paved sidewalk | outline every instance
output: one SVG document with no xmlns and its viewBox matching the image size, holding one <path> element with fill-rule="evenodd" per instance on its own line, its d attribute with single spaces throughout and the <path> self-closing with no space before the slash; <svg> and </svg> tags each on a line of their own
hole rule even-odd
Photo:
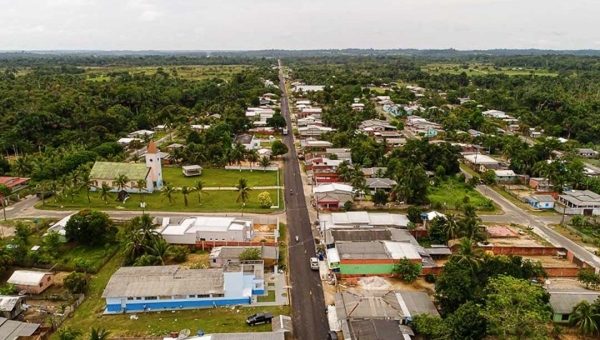
<svg viewBox="0 0 600 340">
<path fill-rule="evenodd" d="M 285 274 L 277 273 L 265 273 L 265 287 L 266 291 L 275 291 L 275 302 L 259 302 L 251 304 L 250 307 L 265 306 L 275 306 L 288 305 L 288 299 L 286 286 L 285 281 L 286 279 Z M 268 283 L 274 283 L 274 286 L 269 286 Z"/>
</svg>

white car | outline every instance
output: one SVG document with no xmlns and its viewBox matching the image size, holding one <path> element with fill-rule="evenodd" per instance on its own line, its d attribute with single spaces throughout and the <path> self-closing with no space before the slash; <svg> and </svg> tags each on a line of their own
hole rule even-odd
<svg viewBox="0 0 600 340">
<path fill-rule="evenodd" d="M 319 270 L 319 266 L 318 259 L 315 257 L 311 257 L 310 260 L 310 266 L 312 270 Z"/>
</svg>

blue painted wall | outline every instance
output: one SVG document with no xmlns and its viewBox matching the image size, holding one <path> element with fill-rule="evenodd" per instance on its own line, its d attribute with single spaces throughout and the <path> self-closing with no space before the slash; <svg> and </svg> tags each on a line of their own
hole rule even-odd
<svg viewBox="0 0 600 340">
<path fill-rule="evenodd" d="M 216 300 L 212 299 L 196 300 L 161 300 L 139 301 L 128 301 L 126 305 L 127 312 L 135 312 L 144 311 L 144 306 L 151 309 L 148 311 L 155 311 L 183 309 L 206 308 L 215 306 L 221 306 L 241 304 L 250 304 L 250 298 L 239 298 L 237 299 L 222 299 Z M 121 304 L 108 304 L 105 312 L 112 313 L 122 313 Z"/>
</svg>

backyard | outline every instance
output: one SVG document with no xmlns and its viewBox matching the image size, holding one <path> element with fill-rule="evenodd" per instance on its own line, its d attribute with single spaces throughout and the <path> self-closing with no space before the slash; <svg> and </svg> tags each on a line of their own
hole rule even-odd
<svg viewBox="0 0 600 340">
<path fill-rule="evenodd" d="M 277 176 L 278 172 L 274 171 L 264 171 L 257 166 L 254 171 L 245 170 L 241 171 L 237 170 L 215 169 L 202 169 L 202 175 L 198 176 L 188 177 L 184 176 L 180 167 L 163 167 L 163 178 L 165 182 L 179 188 L 184 186 L 193 187 L 196 181 L 200 180 L 205 187 L 233 187 L 237 185 L 240 178 L 246 179 L 247 183 L 250 187 L 261 186 L 277 186 Z"/>
<path fill-rule="evenodd" d="M 233 190 L 202 190 L 201 205 L 198 204 L 198 195 L 196 191 L 187 195 L 188 203 L 186 207 L 181 191 L 175 191 L 172 196 L 173 202 L 171 206 L 168 199 L 161 191 L 143 195 L 143 200 L 146 204 L 144 210 L 148 211 L 183 212 L 241 212 L 243 204 L 237 202 L 238 192 Z M 61 210 L 79 210 L 89 208 L 103 210 L 130 210 L 143 211 L 140 206 L 141 198 L 139 194 L 130 194 L 130 198 L 124 203 L 116 201 L 116 194 L 112 193 L 105 204 L 98 192 L 90 192 L 91 203 L 88 203 L 85 191 L 81 191 L 72 201 L 70 197 L 65 197 L 56 203 L 54 198 L 46 199 L 46 204 L 38 203 L 36 209 Z M 277 190 L 252 190 L 249 194 L 249 198 L 244 205 L 243 212 L 254 213 L 269 213 L 274 210 L 268 208 L 261 208 L 258 198 L 259 194 L 265 191 L 269 193 L 274 205 L 277 205 Z M 280 194 L 280 204 L 279 209 L 283 209 L 283 198 Z"/>
<path fill-rule="evenodd" d="M 430 186 L 428 190 L 428 197 L 434 209 L 440 209 L 461 210 L 464 205 L 468 204 L 472 205 L 478 210 L 489 212 L 494 212 L 498 210 L 494 203 L 480 194 L 480 193 L 470 187 L 465 183 L 461 183 L 455 179 L 449 179 L 440 183 L 440 186 Z"/>
</svg>

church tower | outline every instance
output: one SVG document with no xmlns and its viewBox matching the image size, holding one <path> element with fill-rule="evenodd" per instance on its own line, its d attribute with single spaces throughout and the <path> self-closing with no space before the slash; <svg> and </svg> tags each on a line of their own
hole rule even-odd
<svg viewBox="0 0 600 340">
<path fill-rule="evenodd" d="M 163 184 L 162 171 L 162 161 L 160 158 L 159 152 L 153 140 L 151 140 L 148 145 L 146 155 L 145 157 L 146 165 L 150 170 L 147 182 L 148 180 L 153 188 L 161 188 Z"/>
</svg>

